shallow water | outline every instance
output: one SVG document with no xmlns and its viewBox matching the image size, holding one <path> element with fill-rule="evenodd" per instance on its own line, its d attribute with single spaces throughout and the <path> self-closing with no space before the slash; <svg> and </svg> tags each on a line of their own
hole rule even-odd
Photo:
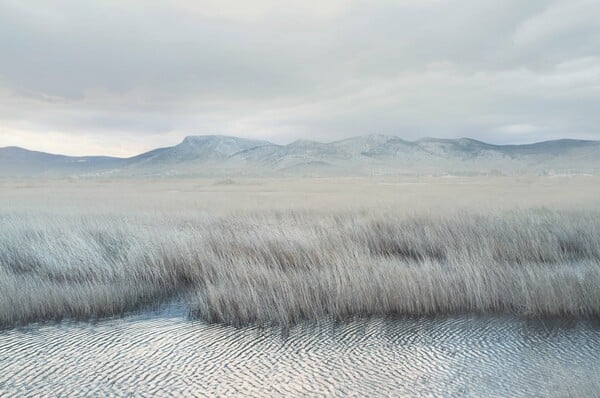
<svg viewBox="0 0 600 398">
<path fill-rule="evenodd" d="M 68 323 L 0 331 L 0 396 L 352 396 L 524 396 L 598 396 L 600 389 L 600 325 L 587 321 L 526 320 L 510 317 L 469 317 L 361 320 L 340 324 L 330 322 L 309 326 L 299 326 L 284 334 L 281 330 L 250 327 L 237 328 L 188 320 L 174 306 L 162 312 L 93 323 Z"/>
</svg>

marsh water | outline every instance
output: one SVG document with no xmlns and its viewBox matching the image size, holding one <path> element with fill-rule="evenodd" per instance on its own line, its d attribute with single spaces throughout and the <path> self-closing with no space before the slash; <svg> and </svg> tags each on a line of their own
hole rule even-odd
<svg viewBox="0 0 600 398">
<path fill-rule="evenodd" d="M 356 320 L 344 323 L 324 322 L 317 325 L 300 325 L 288 331 L 272 328 L 245 327 L 238 328 L 189 320 L 175 306 L 160 311 L 111 320 L 43 325 L 0 331 L 0 396 L 288 396 L 523 396 L 592 396 L 600 394 L 600 324 L 592 321 L 525 319 L 505 316 L 481 317 L 408 318 Z"/>
</svg>

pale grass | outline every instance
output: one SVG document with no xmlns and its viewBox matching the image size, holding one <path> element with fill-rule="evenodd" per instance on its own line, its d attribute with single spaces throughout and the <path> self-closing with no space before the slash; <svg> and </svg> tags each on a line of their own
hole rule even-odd
<svg viewBox="0 0 600 398">
<path fill-rule="evenodd" d="M 176 298 L 185 301 L 192 316 L 208 321 L 240 325 L 251 323 L 287 325 L 328 317 L 341 320 L 354 317 L 464 313 L 509 313 L 532 316 L 598 317 L 600 311 L 600 214 L 590 210 L 582 212 L 537 209 L 508 212 L 461 212 L 411 216 L 401 212 L 291 210 L 255 211 L 218 216 L 199 213 L 162 215 L 105 213 L 64 215 L 33 211 L 0 213 L 0 326 L 9 327 L 36 321 L 96 318 L 117 315 Z"/>
</svg>

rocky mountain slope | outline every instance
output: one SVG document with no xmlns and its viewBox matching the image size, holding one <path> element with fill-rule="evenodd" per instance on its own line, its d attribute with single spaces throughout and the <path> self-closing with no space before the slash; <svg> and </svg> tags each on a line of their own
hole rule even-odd
<svg viewBox="0 0 600 398">
<path fill-rule="evenodd" d="M 186 137 L 180 144 L 170 147 L 160 148 L 129 158 L 118 158 L 98 156 L 76 157 L 43 153 L 16 147 L 0 148 L 0 177 L 44 176 L 49 177 L 99 177 L 104 176 L 127 177 L 178 176 L 274 176 L 297 175 L 323 176 L 328 175 L 428 175 L 453 174 L 458 175 L 503 174 L 511 175 L 524 173 L 551 174 L 575 173 L 600 174 L 600 141 L 556 140 L 524 145 L 494 145 L 466 138 L 456 139 L 425 138 L 415 141 L 407 141 L 395 136 L 377 135 L 361 136 L 328 143 L 305 140 L 296 141 L 286 145 L 279 145 L 264 141 L 214 135 Z"/>
</svg>

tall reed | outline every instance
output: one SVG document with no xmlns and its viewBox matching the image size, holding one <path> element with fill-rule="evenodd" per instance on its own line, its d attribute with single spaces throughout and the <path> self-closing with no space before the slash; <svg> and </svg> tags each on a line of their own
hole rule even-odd
<svg viewBox="0 0 600 398">
<path fill-rule="evenodd" d="M 329 213 L 314 211 L 257 212 L 227 216 L 74 215 L 67 217 L 49 214 L 0 213 L 0 325 L 6 327 L 33 322 L 67 318 L 84 319 L 118 315 L 179 296 L 186 302 L 192 315 L 211 322 L 235 324 L 259 323 L 289 326 L 301 321 L 329 317 L 341 319 L 357 316 L 407 314 L 502 313 L 598 317 L 600 308 L 600 214 L 531 210 L 496 214 L 459 213 L 442 216 L 406 216 L 360 212 Z"/>
</svg>

